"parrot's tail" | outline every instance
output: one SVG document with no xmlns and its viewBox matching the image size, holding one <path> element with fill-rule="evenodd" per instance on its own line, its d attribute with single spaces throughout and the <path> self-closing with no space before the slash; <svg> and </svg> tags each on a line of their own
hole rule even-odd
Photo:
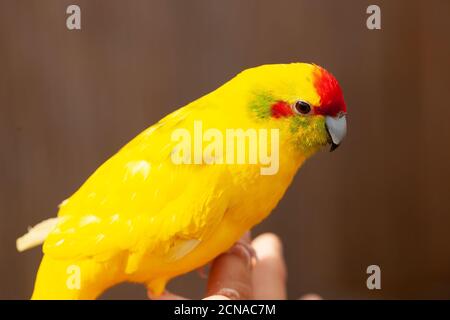
<svg viewBox="0 0 450 320">
<path fill-rule="evenodd" d="M 44 254 L 43 258 L 38 271 L 33 292 L 31 299 L 38 300 L 56 299 L 69 300 L 78 300 L 95 299 L 107 289 L 116 284 L 124 281 L 122 270 L 126 261 L 125 255 L 112 260 L 99 262 L 91 258 L 71 260 L 64 260 L 56 259 Z"/>
<path fill-rule="evenodd" d="M 30 249 L 43 243 L 47 237 L 50 232 L 55 228 L 58 222 L 58 217 L 54 218 L 51 218 L 43 221 L 33 227 L 29 229 L 27 233 L 16 240 L 16 247 L 19 252 L 22 252 L 26 250 Z"/>
</svg>

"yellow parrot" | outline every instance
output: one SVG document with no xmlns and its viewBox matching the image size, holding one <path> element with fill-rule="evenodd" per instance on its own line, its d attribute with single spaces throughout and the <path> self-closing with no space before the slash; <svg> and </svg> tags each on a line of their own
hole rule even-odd
<svg viewBox="0 0 450 320">
<path fill-rule="evenodd" d="M 58 216 L 41 222 L 17 240 L 17 250 L 23 251 L 43 243 L 43 258 L 38 271 L 32 299 L 94 299 L 109 287 L 125 281 L 145 284 L 155 295 L 162 294 L 168 281 L 177 276 L 201 267 L 232 246 L 244 233 L 269 215 L 282 197 L 302 163 L 323 146 L 330 144 L 332 151 L 340 144 L 346 133 L 346 107 L 341 89 L 336 79 L 324 69 L 314 64 L 292 63 L 265 65 L 245 70 L 214 91 L 175 111 L 141 133 L 99 167 L 73 195 L 60 204 Z"/>
</svg>

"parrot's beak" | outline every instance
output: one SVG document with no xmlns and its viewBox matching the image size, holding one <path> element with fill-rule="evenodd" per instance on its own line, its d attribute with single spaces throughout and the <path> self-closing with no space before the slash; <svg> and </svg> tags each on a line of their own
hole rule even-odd
<svg viewBox="0 0 450 320">
<path fill-rule="evenodd" d="M 340 144 L 344 138 L 346 134 L 347 129 L 346 120 L 346 116 L 343 114 L 335 117 L 327 116 L 325 118 L 325 126 L 328 133 L 331 141 L 330 140 L 331 145 L 330 152 L 335 150 Z"/>
</svg>

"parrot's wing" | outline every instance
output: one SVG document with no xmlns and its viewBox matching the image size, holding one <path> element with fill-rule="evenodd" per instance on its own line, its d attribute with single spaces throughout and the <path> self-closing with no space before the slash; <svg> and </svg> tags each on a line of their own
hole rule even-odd
<svg viewBox="0 0 450 320">
<path fill-rule="evenodd" d="M 99 168 L 72 197 L 62 203 L 60 207 L 58 225 L 49 235 L 44 244 L 44 252 L 55 257 L 71 259 L 86 257 L 93 257 L 100 260 L 109 258 L 125 250 L 138 256 L 145 252 L 150 252 L 176 260 L 188 253 L 200 242 L 211 234 L 220 222 L 228 207 L 228 189 L 230 176 L 225 166 L 217 165 L 177 165 L 172 162 L 170 155 L 177 143 L 171 141 L 171 134 L 175 128 L 192 125 L 192 120 L 197 116 L 188 109 L 180 109 L 140 134 Z"/>
</svg>

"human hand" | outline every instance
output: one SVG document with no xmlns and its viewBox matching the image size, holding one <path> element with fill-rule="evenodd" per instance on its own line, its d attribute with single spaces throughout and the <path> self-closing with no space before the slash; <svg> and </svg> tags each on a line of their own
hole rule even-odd
<svg viewBox="0 0 450 320">
<path fill-rule="evenodd" d="M 251 242 L 250 233 L 246 233 L 231 249 L 217 257 L 212 263 L 208 278 L 207 289 L 205 300 L 238 300 L 243 299 L 268 300 L 270 299 L 279 300 L 287 299 L 286 286 L 287 272 L 282 250 L 282 244 L 280 239 L 275 234 L 267 233 L 260 235 Z M 156 300 L 185 300 L 186 298 L 167 291 L 157 298 L 149 293 L 149 298 Z M 313 295 L 306 295 L 302 299 L 320 299 L 320 297 Z"/>
</svg>

